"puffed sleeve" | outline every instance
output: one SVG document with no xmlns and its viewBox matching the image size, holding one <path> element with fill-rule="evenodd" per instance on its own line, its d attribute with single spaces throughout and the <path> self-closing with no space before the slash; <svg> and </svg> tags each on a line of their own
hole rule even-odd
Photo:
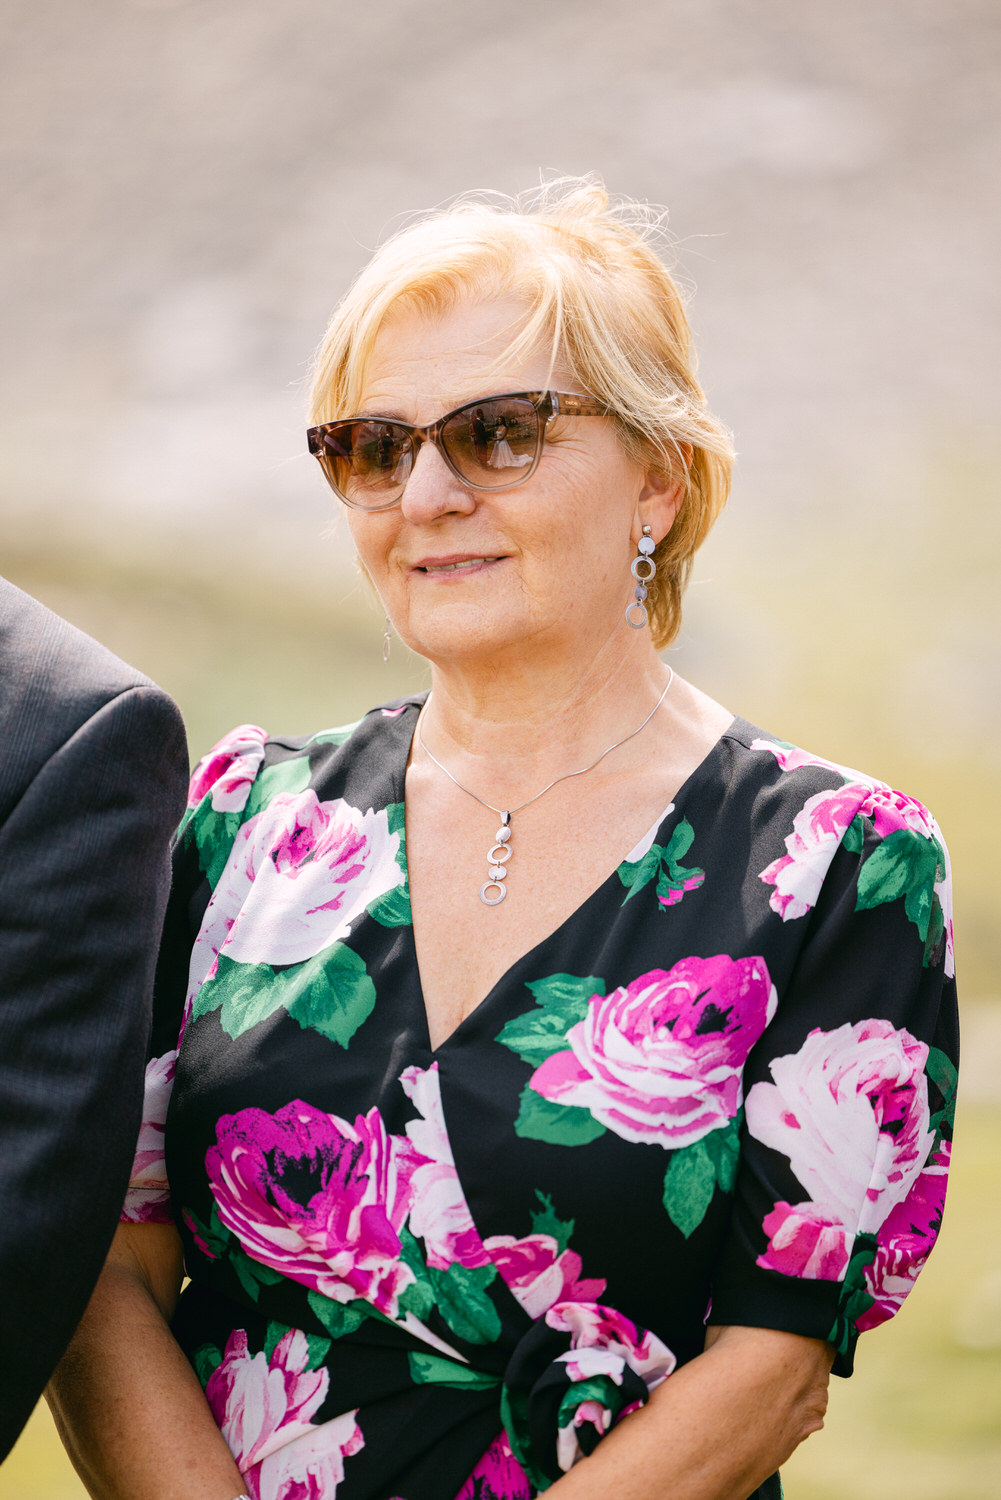
<svg viewBox="0 0 1001 1500">
<path fill-rule="evenodd" d="M 827 1340 L 836 1348 L 835 1373 L 850 1375 L 857 1336 L 895 1314 L 929 1255 L 941 1224 L 951 1143 L 958 1047 L 948 856 L 936 823 L 920 804 L 881 785 L 847 785 L 811 796 L 797 815 L 783 854 L 760 874 L 777 921 L 805 923 L 803 941 L 770 1025 L 747 1061 L 741 1159 L 731 1228 L 714 1272 L 712 1323 L 770 1327 Z M 826 840 L 834 851 L 825 871 L 817 875 Z"/>
<path fill-rule="evenodd" d="M 155 978 L 150 1052 L 146 1067 L 143 1115 L 130 1181 L 121 1216 L 123 1222 L 173 1222 L 164 1155 L 164 1136 L 178 1050 L 182 1040 L 193 988 L 206 976 L 197 970 L 204 959 L 196 944 L 201 922 L 241 824 L 250 813 L 252 790 L 264 759 L 266 731 L 254 725 L 242 725 L 223 738 L 196 766 L 190 782 L 187 809 L 173 844 L 171 887 Z"/>
</svg>

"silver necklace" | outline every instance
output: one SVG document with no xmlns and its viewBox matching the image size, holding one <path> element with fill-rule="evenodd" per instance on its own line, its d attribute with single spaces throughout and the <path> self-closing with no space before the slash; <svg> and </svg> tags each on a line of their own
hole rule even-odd
<svg viewBox="0 0 1001 1500">
<path fill-rule="evenodd" d="M 422 722 L 427 706 L 430 702 L 430 694 L 418 721 L 417 732 L 420 746 L 434 764 L 463 792 L 491 811 L 499 815 L 501 822 L 487 856 L 489 867 L 489 877 L 480 888 L 480 899 L 486 905 L 492 907 L 501 904 L 506 896 L 506 865 L 511 856 L 512 816 L 538 800 L 558 783 L 587 773 L 596 767 L 607 755 L 639 734 L 655 715 L 666 697 L 673 681 L 673 668 L 669 668 L 670 675 L 666 685 L 656 703 L 640 724 L 628 734 L 607 747 L 597 758 L 586 766 L 557 777 L 535 794 L 517 806 L 506 810 L 494 806 L 467 787 L 431 752 L 424 739 Z"/>
</svg>

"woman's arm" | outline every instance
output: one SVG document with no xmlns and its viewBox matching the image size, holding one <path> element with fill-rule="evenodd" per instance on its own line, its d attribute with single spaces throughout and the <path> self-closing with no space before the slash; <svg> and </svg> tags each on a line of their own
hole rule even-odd
<svg viewBox="0 0 1001 1500">
<path fill-rule="evenodd" d="M 82 1321 L 45 1392 L 70 1458 L 94 1500 L 231 1500 L 245 1490 L 244 1482 L 213 1418 L 197 1378 L 168 1328 L 182 1280 L 182 1248 L 174 1226 L 161 1224 L 121 1224 Z"/>
<path fill-rule="evenodd" d="M 744 1500 L 788 1458 L 804 1437 L 822 1428 L 833 1349 L 822 1341 L 772 1330 L 741 1327 L 715 1327 L 708 1330 L 705 1352 L 672 1375 L 653 1394 L 649 1402 L 614 1428 L 593 1451 L 547 1492 L 555 1500 L 665 1500 Z"/>
</svg>

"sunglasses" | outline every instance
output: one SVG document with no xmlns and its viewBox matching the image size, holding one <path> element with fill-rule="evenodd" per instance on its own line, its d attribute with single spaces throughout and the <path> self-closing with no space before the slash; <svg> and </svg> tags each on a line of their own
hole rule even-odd
<svg viewBox="0 0 1001 1500">
<path fill-rule="evenodd" d="M 316 456 L 331 487 L 348 507 L 371 511 L 387 509 L 399 503 L 421 447 L 426 441 L 434 444 L 451 470 L 467 488 L 484 491 L 510 490 L 528 479 L 540 462 L 547 425 L 560 415 L 572 417 L 605 415 L 608 409 L 591 397 L 550 391 L 509 394 L 471 401 L 423 427 L 383 417 L 353 417 L 308 428 L 309 452 Z"/>
</svg>

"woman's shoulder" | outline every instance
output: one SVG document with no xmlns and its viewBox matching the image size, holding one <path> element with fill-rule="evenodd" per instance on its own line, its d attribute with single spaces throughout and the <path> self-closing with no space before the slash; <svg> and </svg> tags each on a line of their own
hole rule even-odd
<svg viewBox="0 0 1001 1500">
<path fill-rule="evenodd" d="M 375 705 L 359 719 L 303 735 L 274 735 L 258 724 L 244 723 L 227 732 L 197 763 L 191 775 L 186 815 L 180 829 L 182 834 L 189 824 L 222 817 L 233 830 L 280 796 L 296 795 L 350 780 L 359 793 L 367 773 L 381 782 L 405 765 L 415 715 L 424 698 L 422 694 Z M 380 788 L 371 787 L 370 805 Z"/>
<path fill-rule="evenodd" d="M 839 858 L 843 877 L 855 886 L 855 910 L 867 910 L 902 900 L 908 919 L 915 924 L 926 947 L 926 962 L 944 955 L 947 975 L 953 973 L 950 864 L 946 844 L 934 816 L 922 802 L 878 777 L 805 750 L 765 732 L 743 720 L 736 720 L 723 738 L 726 775 L 731 787 L 745 787 L 757 829 L 771 844 L 772 859 L 759 877 L 772 888 L 768 904 L 786 922 L 804 915 L 816 905 L 821 886 Z"/>
<path fill-rule="evenodd" d="M 868 818 L 883 836 L 897 828 L 908 828 L 920 834 L 939 834 L 934 818 L 921 801 L 875 775 L 821 755 L 765 731 L 738 716 L 721 739 L 726 747 L 727 771 L 731 778 L 747 777 L 775 788 L 781 799 L 813 810 L 821 804 L 832 814 L 836 808 L 842 817 L 852 810 L 850 820 L 856 816 Z"/>
</svg>

